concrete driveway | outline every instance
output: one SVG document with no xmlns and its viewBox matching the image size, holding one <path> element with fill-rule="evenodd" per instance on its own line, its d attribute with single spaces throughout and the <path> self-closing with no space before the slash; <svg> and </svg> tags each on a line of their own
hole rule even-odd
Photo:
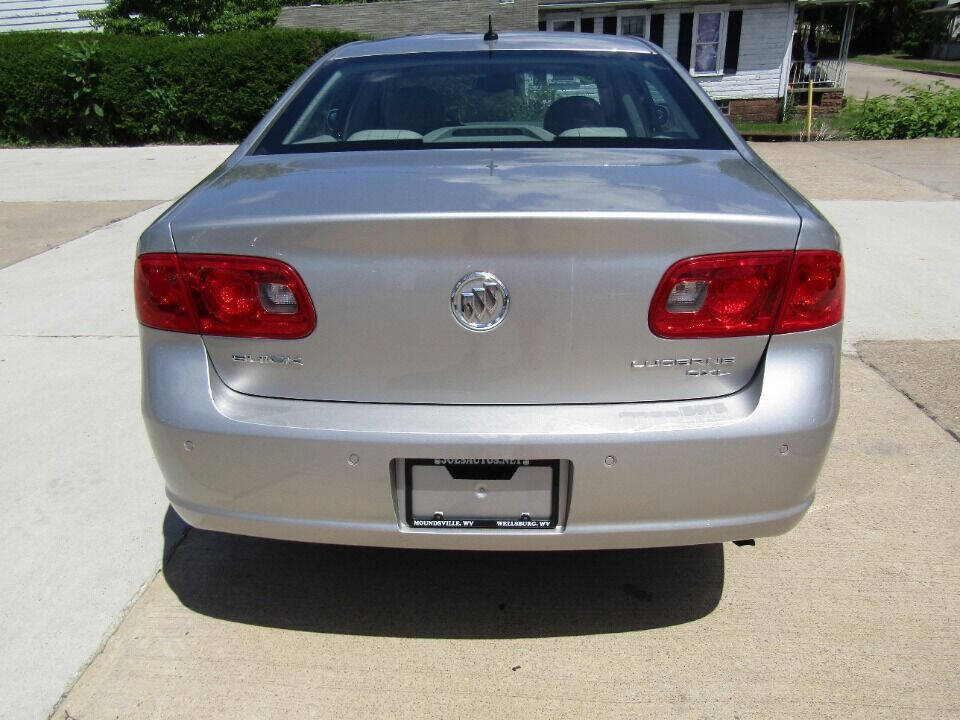
<svg viewBox="0 0 960 720">
<path fill-rule="evenodd" d="M 0 438 L 0 498 L 9 514 L 0 534 L 0 613 L 6 650 L 0 663 L 0 718 L 59 718 L 281 716 L 635 717 L 641 715 L 692 717 L 943 717 L 960 713 L 956 668 L 960 663 L 960 534 L 957 530 L 960 400 L 951 372 L 960 360 L 960 285 L 950 279 L 960 260 L 960 141 L 760 146 L 761 153 L 824 210 L 844 236 L 849 288 L 841 418 L 814 509 L 793 533 L 743 548 L 719 545 L 650 551 L 540 555 L 416 553 L 265 542 L 184 529 L 166 507 L 159 476 L 138 417 L 138 343 L 128 284 L 135 239 L 151 217 L 227 155 L 228 147 L 0 151 L 0 228 L 29 202 L 44 208 L 8 246 L 19 248 L 0 274 Z M 86 225 L 134 213 L 71 242 L 65 217 Z"/>
<path fill-rule="evenodd" d="M 952 87 L 960 87 L 960 79 L 943 77 L 854 62 L 847 62 L 847 77 L 845 85 L 845 95 L 859 99 L 881 95 L 895 95 L 900 94 L 906 85 L 914 85 L 927 86 L 941 81 Z"/>
</svg>

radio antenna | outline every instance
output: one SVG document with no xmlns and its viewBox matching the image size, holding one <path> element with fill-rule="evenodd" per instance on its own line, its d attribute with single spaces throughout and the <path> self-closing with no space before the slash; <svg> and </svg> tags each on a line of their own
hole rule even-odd
<svg viewBox="0 0 960 720">
<path fill-rule="evenodd" d="M 492 25 L 492 14 L 488 16 L 488 30 L 483 37 L 483 41 L 490 42 L 495 41 L 499 38 L 498 34 L 494 32 Z"/>
</svg>

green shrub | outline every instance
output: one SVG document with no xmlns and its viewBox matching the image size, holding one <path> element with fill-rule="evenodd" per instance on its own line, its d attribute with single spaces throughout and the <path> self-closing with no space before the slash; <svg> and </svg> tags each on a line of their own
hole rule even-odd
<svg viewBox="0 0 960 720">
<path fill-rule="evenodd" d="M 850 130 L 850 136 L 859 139 L 898 139 L 930 136 L 943 137 L 960 137 L 960 88 L 951 88 L 939 80 L 933 87 L 907 86 L 903 95 L 894 97 L 885 95 L 869 99 L 859 104 L 860 117 Z"/>
<path fill-rule="evenodd" d="M 138 144 L 158 142 L 237 142 L 243 138 L 305 67 L 331 48 L 359 38 L 356 34 L 336 31 L 273 29 L 197 37 L 116 35 L 93 33 L 21 32 L 0 34 L 0 142 L 9 144 L 52 143 Z"/>
<path fill-rule="evenodd" d="M 108 33 L 145 34 L 179 34 L 194 35 L 219 33 L 240 30 L 265 29 L 273 27 L 282 7 L 286 5 L 327 4 L 342 4 L 348 2 L 362 2 L 366 0 L 109 0 L 107 6 L 98 10 L 79 12 L 79 17 L 90 20 L 95 27 Z"/>
</svg>

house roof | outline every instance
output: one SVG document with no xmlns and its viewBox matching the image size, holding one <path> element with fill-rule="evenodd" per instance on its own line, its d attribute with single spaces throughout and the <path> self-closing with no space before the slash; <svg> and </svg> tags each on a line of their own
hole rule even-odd
<svg viewBox="0 0 960 720">
<path fill-rule="evenodd" d="M 865 4 L 860 0 L 797 0 L 797 5 L 801 7 L 805 7 L 827 5 L 858 5 Z"/>
<path fill-rule="evenodd" d="M 648 6 L 654 4 L 662 4 L 666 2 L 675 2 L 678 0 L 555 0 L 552 2 L 540 2 L 537 7 L 541 10 L 575 9 L 586 8 L 611 7 L 625 7 Z M 693 2 L 716 2 L 716 0 L 684 0 L 688 3 Z"/>
<path fill-rule="evenodd" d="M 537 4 L 540 9 L 554 9 L 575 7 L 596 6 L 633 5 L 643 5 L 658 1 L 658 0 L 572 0 L 566 1 L 542 2 Z"/>
<path fill-rule="evenodd" d="M 537 7 L 541 10 L 553 10 L 603 8 L 630 7 L 647 6 L 662 4 L 676 4 L 678 0 L 553 0 L 548 2 L 540 2 Z M 860 0 L 798 0 L 798 6 L 855 4 Z M 684 0 L 684 4 L 715 4 L 718 0 Z M 787 3 L 790 0 L 782 0 Z"/>
</svg>

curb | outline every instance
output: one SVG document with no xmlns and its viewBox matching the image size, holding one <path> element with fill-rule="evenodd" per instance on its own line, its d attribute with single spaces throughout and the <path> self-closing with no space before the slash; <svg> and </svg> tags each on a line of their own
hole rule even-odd
<svg viewBox="0 0 960 720">
<path fill-rule="evenodd" d="M 909 69 L 901 69 L 905 72 L 933 76 L 956 79 L 956 80 L 960 80 L 960 74 L 955 74 L 937 71 L 933 71 Z M 880 68 L 885 66 L 876 66 Z"/>
</svg>

